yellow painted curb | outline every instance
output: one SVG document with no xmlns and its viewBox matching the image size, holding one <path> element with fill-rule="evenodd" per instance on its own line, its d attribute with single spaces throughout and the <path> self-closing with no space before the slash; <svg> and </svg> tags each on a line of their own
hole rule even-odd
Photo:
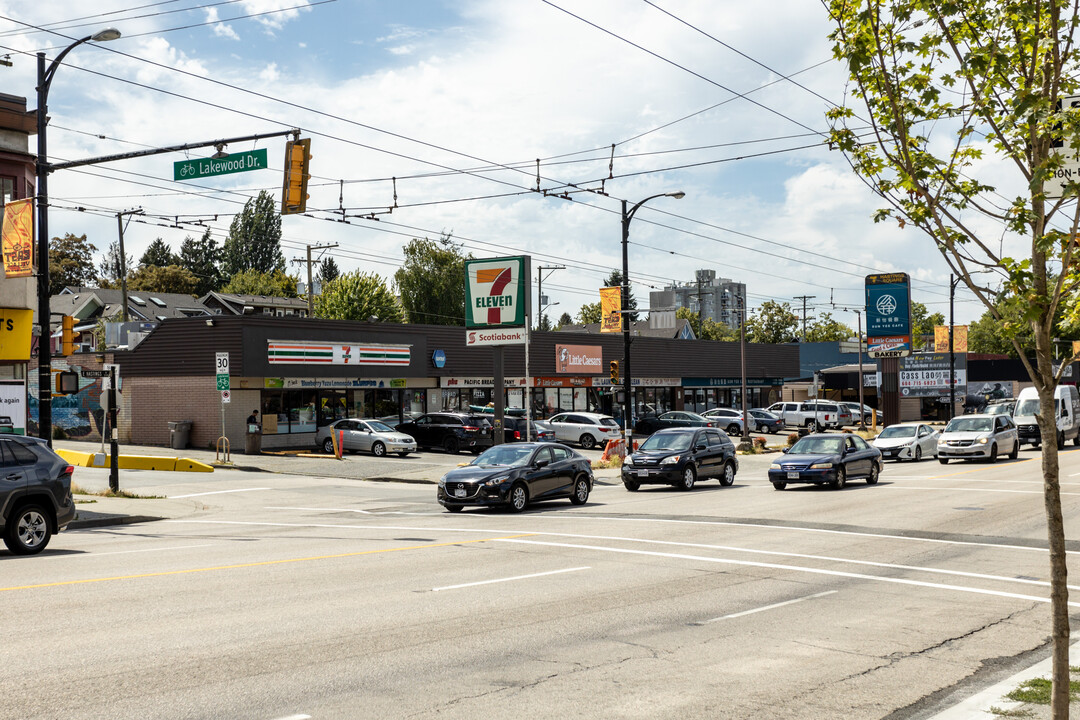
<svg viewBox="0 0 1080 720">
<path fill-rule="evenodd" d="M 177 458 L 176 463 L 175 470 L 183 472 L 214 472 L 214 468 L 207 464 L 188 458 Z"/>
<path fill-rule="evenodd" d="M 121 453 L 118 457 L 118 468 L 123 469 L 133 469 L 167 471 L 196 472 L 214 472 L 213 466 L 188 458 L 181 458 L 161 456 L 126 455 Z M 93 453 L 63 449 L 57 449 L 56 453 L 74 466 L 83 467 L 109 468 L 109 455 L 105 453 Z"/>
<path fill-rule="evenodd" d="M 92 467 L 93 453 L 61 449 L 57 449 L 56 452 L 69 463 L 74 466 L 83 467 Z"/>
</svg>

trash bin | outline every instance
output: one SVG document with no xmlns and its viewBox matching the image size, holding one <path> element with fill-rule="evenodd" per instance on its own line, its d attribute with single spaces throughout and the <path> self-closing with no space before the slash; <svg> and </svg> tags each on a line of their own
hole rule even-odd
<svg viewBox="0 0 1080 720">
<path fill-rule="evenodd" d="M 245 454 L 253 455 L 261 453 L 261 425 L 256 423 L 248 423 L 245 438 Z"/>
<path fill-rule="evenodd" d="M 188 447 L 192 421 L 176 421 L 172 422 L 168 422 L 170 433 L 170 447 L 173 449 L 184 449 Z"/>
</svg>

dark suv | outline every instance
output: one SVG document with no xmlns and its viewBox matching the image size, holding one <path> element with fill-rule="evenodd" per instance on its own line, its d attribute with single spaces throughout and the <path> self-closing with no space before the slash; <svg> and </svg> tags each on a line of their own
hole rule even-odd
<svg viewBox="0 0 1080 720">
<path fill-rule="evenodd" d="M 0 436 L 0 522 L 5 544 L 12 553 L 19 555 L 30 555 L 42 552 L 55 532 L 65 529 L 76 515 L 71 490 L 72 466 L 49 448 L 43 440 L 20 436 Z"/>
<path fill-rule="evenodd" d="M 462 449 L 468 449 L 476 454 L 493 445 L 491 419 L 484 416 L 461 413 L 446 412 L 425 414 L 413 420 L 399 424 L 396 429 L 415 438 L 419 448 L 440 447 L 449 453 L 457 453 Z"/>
<path fill-rule="evenodd" d="M 636 491 L 643 484 L 669 484 L 684 490 L 691 490 L 698 479 L 716 479 L 724 486 L 729 486 L 733 483 L 738 467 L 734 444 L 722 430 L 711 428 L 673 428 L 658 430 L 643 442 L 637 451 L 627 457 L 622 467 L 622 481 L 627 490 Z"/>
</svg>

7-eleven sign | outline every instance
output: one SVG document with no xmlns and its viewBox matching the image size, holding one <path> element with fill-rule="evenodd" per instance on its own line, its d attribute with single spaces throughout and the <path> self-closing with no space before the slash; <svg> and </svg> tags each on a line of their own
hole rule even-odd
<svg viewBox="0 0 1080 720">
<path fill-rule="evenodd" d="M 530 257 L 509 257 L 503 258 L 465 261 L 466 283 L 467 327 L 514 326 L 524 326 L 529 313 L 530 287 Z"/>
</svg>

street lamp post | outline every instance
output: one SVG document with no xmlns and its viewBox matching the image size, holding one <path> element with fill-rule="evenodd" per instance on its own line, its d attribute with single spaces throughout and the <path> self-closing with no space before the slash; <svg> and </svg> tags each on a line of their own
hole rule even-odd
<svg viewBox="0 0 1080 720">
<path fill-rule="evenodd" d="M 648 201 L 660 197 L 684 198 L 685 193 L 681 191 L 662 193 L 650 196 L 640 201 L 627 210 L 627 203 L 624 199 L 621 206 L 622 228 L 622 273 L 621 302 L 624 348 L 622 368 L 624 389 L 624 409 L 623 436 L 625 452 L 631 453 L 632 427 L 632 387 L 630 367 L 630 346 L 631 342 L 630 331 L 628 263 L 628 249 L 629 227 L 631 221 L 639 208 Z"/>
<path fill-rule="evenodd" d="M 120 38 L 121 32 L 114 28 L 108 28 L 76 41 L 66 48 L 46 67 L 45 52 L 37 52 L 37 131 L 36 190 L 38 209 L 37 249 L 38 255 L 38 318 L 39 332 L 38 355 L 39 434 L 51 447 L 52 439 L 51 394 L 52 390 L 49 267 L 48 198 L 47 181 L 51 168 L 47 160 L 47 96 L 56 70 L 68 53 L 78 46 L 88 41 L 101 42 Z"/>
</svg>

